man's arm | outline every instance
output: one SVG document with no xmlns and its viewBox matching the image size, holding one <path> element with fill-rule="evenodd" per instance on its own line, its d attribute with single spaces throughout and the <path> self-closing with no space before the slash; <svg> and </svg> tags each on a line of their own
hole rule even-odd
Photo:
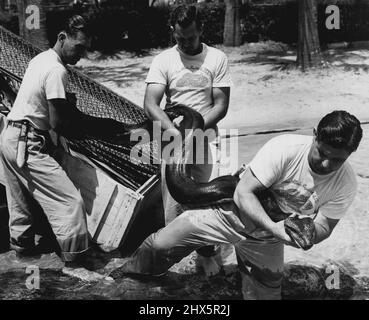
<svg viewBox="0 0 369 320">
<path fill-rule="evenodd" d="M 316 219 L 314 220 L 316 235 L 315 233 L 314 244 L 315 244 L 319 243 L 324 240 L 328 238 L 337 224 L 339 220 L 340 219 L 334 219 L 328 218 L 321 214 L 318 214 Z"/>
<path fill-rule="evenodd" d="M 144 110 L 147 117 L 153 121 L 161 121 L 162 130 L 168 130 L 172 131 L 175 135 L 179 135 L 179 131 L 175 127 L 175 126 L 164 111 L 160 107 L 160 103 L 163 97 L 165 90 L 165 85 L 156 83 L 149 83 L 146 88 L 145 96 L 144 101 Z"/>
<path fill-rule="evenodd" d="M 77 119 L 80 119 L 80 115 L 77 109 L 73 107 L 69 101 L 65 99 L 50 99 L 48 101 L 49 113 L 50 125 L 53 130 L 58 133 L 66 137 L 71 136 L 76 136 L 80 135 L 83 128 L 83 124 Z"/>
<path fill-rule="evenodd" d="M 244 215 L 250 219 L 254 224 L 272 233 L 276 237 L 280 239 L 287 244 L 293 245 L 290 237 L 286 233 L 284 227 L 284 221 L 276 222 L 278 223 L 273 222 L 263 208 L 255 193 L 267 189 L 255 176 L 249 168 L 243 176 L 236 188 L 234 196 L 234 202 L 239 208 L 242 220 L 242 215 Z"/>
<path fill-rule="evenodd" d="M 230 87 L 213 87 L 213 100 L 214 104 L 212 109 L 204 116 L 204 119 L 205 129 L 214 127 L 218 122 L 226 116 L 228 110 L 230 94 Z"/>
</svg>

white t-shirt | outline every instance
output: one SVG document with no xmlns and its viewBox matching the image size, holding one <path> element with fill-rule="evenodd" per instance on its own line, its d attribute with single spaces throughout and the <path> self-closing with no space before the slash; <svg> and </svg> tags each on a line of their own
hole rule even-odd
<svg viewBox="0 0 369 320">
<path fill-rule="evenodd" d="M 166 104 L 166 108 L 179 104 L 185 105 L 197 111 L 204 116 L 213 106 L 212 87 L 231 87 L 231 81 L 227 57 L 223 52 L 215 48 L 203 44 L 203 49 L 201 53 L 193 56 L 185 54 L 179 50 L 177 45 L 164 51 L 154 58 L 146 79 L 146 83 L 157 83 L 166 85 L 166 89 L 165 93 L 167 98 Z"/>
<path fill-rule="evenodd" d="M 8 120 L 29 120 L 36 129 L 46 130 L 50 129 L 48 104 L 47 100 L 54 99 L 65 99 L 66 95 L 65 91 L 67 82 L 67 71 L 60 58 L 53 49 L 49 49 L 33 58 L 30 62 L 26 71 L 17 96 L 12 109 L 8 116 Z"/>
<path fill-rule="evenodd" d="M 259 181 L 266 187 L 270 189 L 282 211 L 286 213 L 294 213 L 306 215 L 312 215 L 318 212 L 331 219 L 341 219 L 353 201 L 357 190 L 357 183 L 355 174 L 348 161 L 345 161 L 339 170 L 326 175 L 319 175 L 313 172 L 310 167 L 308 161 L 308 156 L 314 137 L 301 135 L 281 135 L 270 140 L 260 149 L 249 165 L 250 168 Z"/>
</svg>

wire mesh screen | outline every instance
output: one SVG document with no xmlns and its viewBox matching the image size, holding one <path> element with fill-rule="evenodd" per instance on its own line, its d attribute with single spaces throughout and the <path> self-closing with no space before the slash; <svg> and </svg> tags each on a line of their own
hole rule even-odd
<svg viewBox="0 0 369 320">
<path fill-rule="evenodd" d="M 67 90 L 76 94 L 77 100 L 77 108 L 84 113 L 96 117 L 113 119 L 126 124 L 138 124 L 142 122 L 146 119 L 145 115 L 142 109 L 128 100 L 120 96 L 78 71 L 68 67 L 68 86 Z M 103 169 L 109 171 L 110 174 L 116 173 L 119 175 L 114 175 L 115 180 L 135 191 L 141 186 L 152 176 L 157 173 L 159 169 L 156 161 L 150 164 L 144 163 L 130 157 L 132 145 L 117 144 L 107 140 L 86 138 L 82 140 L 68 140 L 68 144 L 71 149 L 81 153 L 93 160 L 98 160 L 97 166 L 100 162 L 104 164 Z M 42 51 L 11 32 L 0 26 L 0 72 L 3 71 L 14 81 L 21 81 L 28 65 L 29 61 Z M 148 154 L 146 158 L 152 158 L 154 154 L 157 155 L 157 142 L 152 142 L 143 147 L 143 152 Z"/>
</svg>

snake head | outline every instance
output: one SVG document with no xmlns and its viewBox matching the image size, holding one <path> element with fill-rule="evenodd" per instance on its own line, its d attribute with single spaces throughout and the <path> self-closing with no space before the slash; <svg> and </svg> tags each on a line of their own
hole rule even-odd
<svg viewBox="0 0 369 320">
<path fill-rule="evenodd" d="M 304 250 L 309 250 L 313 246 L 314 242 L 315 232 L 315 228 L 314 221 L 308 217 L 300 218 L 296 216 L 286 218 L 284 221 L 285 232 L 287 233 L 296 245 Z"/>
</svg>

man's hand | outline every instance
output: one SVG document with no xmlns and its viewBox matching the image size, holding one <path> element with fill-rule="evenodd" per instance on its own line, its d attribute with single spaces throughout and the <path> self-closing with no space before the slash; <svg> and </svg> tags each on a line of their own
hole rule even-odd
<svg viewBox="0 0 369 320">
<path fill-rule="evenodd" d="M 276 223 L 275 222 L 275 226 L 272 231 L 272 232 L 275 237 L 279 239 L 287 245 L 294 246 L 292 247 L 299 248 L 289 236 L 285 231 L 284 220 L 283 220 Z"/>
<path fill-rule="evenodd" d="M 166 130 L 167 133 L 166 134 L 170 136 L 173 136 L 174 138 L 178 136 L 181 136 L 181 134 L 179 130 L 173 127 L 174 128 L 170 128 Z"/>
</svg>

